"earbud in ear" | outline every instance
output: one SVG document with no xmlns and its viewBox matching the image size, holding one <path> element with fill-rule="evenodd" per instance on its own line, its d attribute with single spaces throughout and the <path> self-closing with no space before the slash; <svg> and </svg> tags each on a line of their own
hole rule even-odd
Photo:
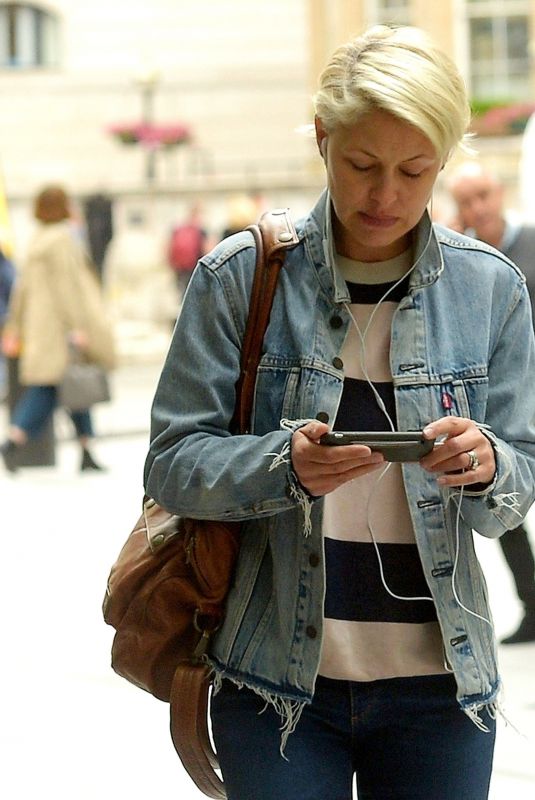
<svg viewBox="0 0 535 800">
<path fill-rule="evenodd" d="M 320 147 L 320 151 L 324 160 L 326 161 L 327 157 L 327 137 L 325 137 L 321 140 Z"/>
</svg>

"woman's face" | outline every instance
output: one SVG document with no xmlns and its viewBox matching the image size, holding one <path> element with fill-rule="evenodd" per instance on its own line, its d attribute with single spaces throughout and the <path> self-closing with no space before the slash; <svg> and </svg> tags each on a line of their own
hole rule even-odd
<svg viewBox="0 0 535 800">
<path fill-rule="evenodd" d="M 318 119 L 316 125 L 318 143 L 325 158 L 329 188 L 334 212 L 333 226 L 337 251 L 346 257 L 362 261 L 380 261 L 392 258 L 405 250 L 410 244 L 410 233 L 423 215 L 442 163 L 429 139 L 415 127 L 384 111 L 376 110 L 363 115 L 356 124 L 350 127 L 339 127 L 327 135 Z"/>
</svg>

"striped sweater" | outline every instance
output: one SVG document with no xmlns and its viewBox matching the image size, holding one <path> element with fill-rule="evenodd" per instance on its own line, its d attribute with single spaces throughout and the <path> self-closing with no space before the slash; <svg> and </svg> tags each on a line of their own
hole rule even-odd
<svg viewBox="0 0 535 800">
<path fill-rule="evenodd" d="M 324 638 L 319 674 L 331 678 L 358 681 L 441 673 L 445 671 L 441 637 L 434 604 L 430 599 L 410 600 L 395 599 L 386 589 L 381 578 L 381 566 L 385 583 L 393 594 L 407 598 L 430 598 L 430 593 L 423 573 L 415 540 L 399 464 L 391 464 L 385 474 L 382 469 L 348 483 L 325 497 L 323 530 L 326 561 L 326 593 L 324 613 Z M 345 373 L 343 393 L 333 429 L 364 431 L 390 430 L 390 425 L 368 381 L 373 384 L 395 426 L 396 414 L 389 356 L 391 323 L 398 303 L 407 292 L 408 276 L 395 285 L 410 268 L 411 250 L 396 258 L 375 264 L 355 262 L 337 255 L 337 264 L 347 282 L 351 298 L 350 309 L 356 324 L 351 326 L 341 354 Z M 364 356 L 357 325 L 365 339 Z M 390 288 L 388 296 L 379 303 Z"/>
</svg>

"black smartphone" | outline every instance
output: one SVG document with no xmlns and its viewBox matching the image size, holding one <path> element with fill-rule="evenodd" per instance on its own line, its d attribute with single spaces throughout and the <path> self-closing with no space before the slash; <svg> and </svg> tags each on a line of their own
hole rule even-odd
<svg viewBox="0 0 535 800">
<path fill-rule="evenodd" d="M 406 462 L 417 461 L 427 453 L 431 451 L 434 445 L 434 439 L 425 439 L 420 431 L 400 432 L 366 432 L 332 431 L 320 437 L 320 444 L 330 446 L 339 446 L 351 444 L 360 444 L 368 446 L 373 451 L 378 451 L 382 453 L 386 461 L 393 462 Z"/>
</svg>

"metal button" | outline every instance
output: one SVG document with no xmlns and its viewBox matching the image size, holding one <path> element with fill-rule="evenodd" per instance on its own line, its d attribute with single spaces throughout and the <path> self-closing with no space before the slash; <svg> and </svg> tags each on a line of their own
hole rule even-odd
<svg viewBox="0 0 535 800">
<path fill-rule="evenodd" d="M 317 630 L 314 626 L 310 625 L 306 627 L 306 634 L 308 638 L 315 639 L 317 636 Z"/>
<path fill-rule="evenodd" d="M 344 366 L 343 360 L 339 358 L 339 357 L 335 357 L 332 362 L 332 365 L 337 369 L 342 370 Z"/>
<path fill-rule="evenodd" d="M 327 424 L 329 421 L 329 416 L 327 412 L 321 411 L 316 415 L 316 419 L 321 422 Z"/>
<path fill-rule="evenodd" d="M 441 504 L 441 503 L 440 499 L 429 499 L 425 500 L 421 500 L 417 501 L 417 506 L 422 509 L 424 508 L 433 507 Z"/>
<path fill-rule="evenodd" d="M 339 329 L 343 324 L 343 320 L 340 316 L 336 315 L 335 315 L 330 318 L 330 326 L 334 329 Z"/>
<path fill-rule="evenodd" d="M 319 566 L 320 560 L 320 559 L 317 553 L 311 553 L 309 557 L 309 562 L 310 566 L 315 567 Z"/>
<path fill-rule="evenodd" d="M 430 574 L 434 577 L 446 577 L 452 575 L 453 571 L 453 565 L 449 565 L 441 568 L 434 568 Z"/>
</svg>

